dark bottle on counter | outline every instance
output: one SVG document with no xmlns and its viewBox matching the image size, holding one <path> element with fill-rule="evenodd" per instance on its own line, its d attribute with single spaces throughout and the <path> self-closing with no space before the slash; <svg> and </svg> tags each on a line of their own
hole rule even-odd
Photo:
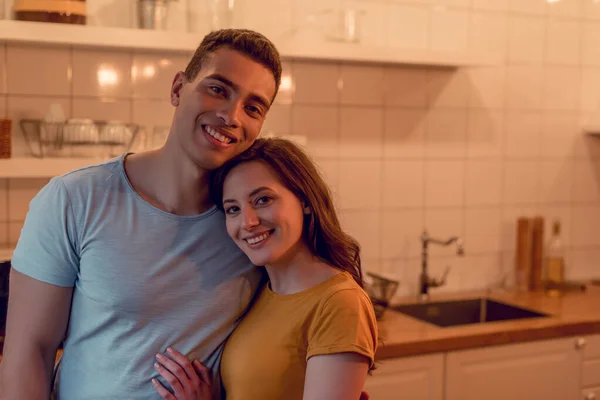
<svg viewBox="0 0 600 400">
<path fill-rule="evenodd" d="M 87 5 L 86 0 L 15 0 L 14 6 L 15 16 L 16 20 L 43 22 L 74 24 L 86 25 Z"/>
</svg>

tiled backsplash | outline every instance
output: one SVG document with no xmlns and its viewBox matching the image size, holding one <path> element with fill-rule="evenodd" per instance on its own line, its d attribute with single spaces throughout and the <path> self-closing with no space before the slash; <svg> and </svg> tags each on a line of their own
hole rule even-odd
<svg viewBox="0 0 600 400">
<path fill-rule="evenodd" d="M 451 249 L 431 248 L 431 272 L 439 275 L 448 264 L 453 266 L 447 286 L 436 291 L 481 288 L 498 283 L 506 270 L 511 271 L 515 244 L 515 218 L 524 215 L 544 215 L 548 234 L 552 218 L 561 220 L 567 252 L 567 271 L 569 278 L 600 277 L 600 139 L 586 138 L 580 126 L 600 110 L 600 14 L 590 0 L 566 0 L 550 5 L 544 0 L 472 0 L 468 44 L 499 49 L 505 54 L 505 63 L 498 66 L 451 70 L 414 67 L 361 65 L 346 63 L 286 62 L 286 83 L 265 124 L 265 131 L 308 136 L 308 147 L 333 187 L 344 225 L 361 242 L 365 269 L 383 272 L 401 280 L 401 293 L 415 293 L 420 260 L 419 236 L 425 227 L 434 237 L 464 236 L 466 257 L 456 258 Z M 0 85 L 0 112 L 15 118 L 43 116 L 51 103 L 61 103 L 70 117 L 126 120 L 148 126 L 169 124 L 172 112 L 168 99 L 173 73 L 184 66 L 189 55 L 153 54 L 8 45 L 0 48 Z M 12 180 L 0 183 L 0 242 L 15 243 L 30 199 L 45 182 L 36 180 Z M 15 126 L 15 154 L 26 152 Z M 99 84 L 104 73 L 116 84 Z"/>
</svg>

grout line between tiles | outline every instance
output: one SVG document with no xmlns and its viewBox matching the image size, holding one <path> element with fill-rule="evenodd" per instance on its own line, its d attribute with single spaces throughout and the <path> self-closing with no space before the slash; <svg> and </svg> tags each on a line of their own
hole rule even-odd
<svg viewBox="0 0 600 400">
<path fill-rule="evenodd" d="M 379 211 L 378 215 L 379 219 L 379 238 L 378 242 L 379 248 L 379 255 L 380 261 L 383 257 L 384 251 L 384 241 L 385 243 L 384 234 L 385 234 L 384 227 L 385 213 L 384 208 L 385 184 L 386 164 L 383 156 L 385 143 L 385 134 L 387 127 L 385 113 L 382 107 L 382 111 L 380 116 L 381 120 L 381 133 L 382 137 L 380 149 L 382 150 L 379 158 L 380 166 L 380 174 L 379 178 L 380 182 L 379 203 Z M 382 273 L 398 273 L 401 271 L 387 271 L 383 271 L 384 266 L 382 261 L 379 266 Z M 391 265 L 388 269 L 392 269 Z M 385 101 L 385 94 L 384 99 Z"/>
</svg>

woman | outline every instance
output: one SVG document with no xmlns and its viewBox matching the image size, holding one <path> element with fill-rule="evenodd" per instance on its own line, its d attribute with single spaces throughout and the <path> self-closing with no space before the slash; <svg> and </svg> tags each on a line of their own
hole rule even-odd
<svg viewBox="0 0 600 400">
<path fill-rule="evenodd" d="M 377 341 L 377 326 L 371 302 L 362 288 L 363 284 L 358 243 L 343 232 L 333 206 L 330 192 L 311 160 L 294 143 L 281 139 L 259 139 L 249 150 L 228 163 L 215 173 L 212 191 L 213 201 L 226 213 L 227 232 L 254 264 L 265 267 L 269 280 L 251 308 L 226 343 L 221 362 L 222 383 L 228 400 L 269 399 L 359 399 L 369 369 L 373 367 Z M 207 398 L 199 395 L 209 384 L 206 372 L 196 360 L 191 364 L 179 353 L 170 351 L 172 360 L 164 359 L 158 369 L 167 382 L 173 382 L 175 396 L 171 395 L 157 382 L 154 386 L 165 399 Z"/>
</svg>

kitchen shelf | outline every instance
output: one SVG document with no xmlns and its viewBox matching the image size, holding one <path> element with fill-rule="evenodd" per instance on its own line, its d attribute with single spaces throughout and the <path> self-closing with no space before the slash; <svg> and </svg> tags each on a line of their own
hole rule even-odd
<svg viewBox="0 0 600 400">
<path fill-rule="evenodd" d="M 8 159 L 0 159 L 0 178 L 50 178 L 61 175 L 73 170 L 105 161 L 99 158 L 10 158 Z"/>
<path fill-rule="evenodd" d="M 105 27 L 7 20 L 2 20 L 0 24 L 0 42 L 75 46 L 157 51 L 193 53 L 200 42 L 205 33 L 192 33 L 111 27 Z M 273 38 L 283 58 L 365 62 L 435 66 L 444 67 L 478 66 L 499 64 L 500 59 L 492 55 L 473 54 L 460 52 L 400 49 L 329 41 L 324 40 L 317 43 L 313 40 L 303 40 L 293 37 L 289 38 Z"/>
<path fill-rule="evenodd" d="M 8 20 L 0 20 L 0 41 L 15 43 L 20 43 L 93 47 L 117 48 L 122 49 L 161 50 L 187 52 L 194 51 L 200 42 L 203 35 L 177 32 L 93 26 Z"/>
</svg>

